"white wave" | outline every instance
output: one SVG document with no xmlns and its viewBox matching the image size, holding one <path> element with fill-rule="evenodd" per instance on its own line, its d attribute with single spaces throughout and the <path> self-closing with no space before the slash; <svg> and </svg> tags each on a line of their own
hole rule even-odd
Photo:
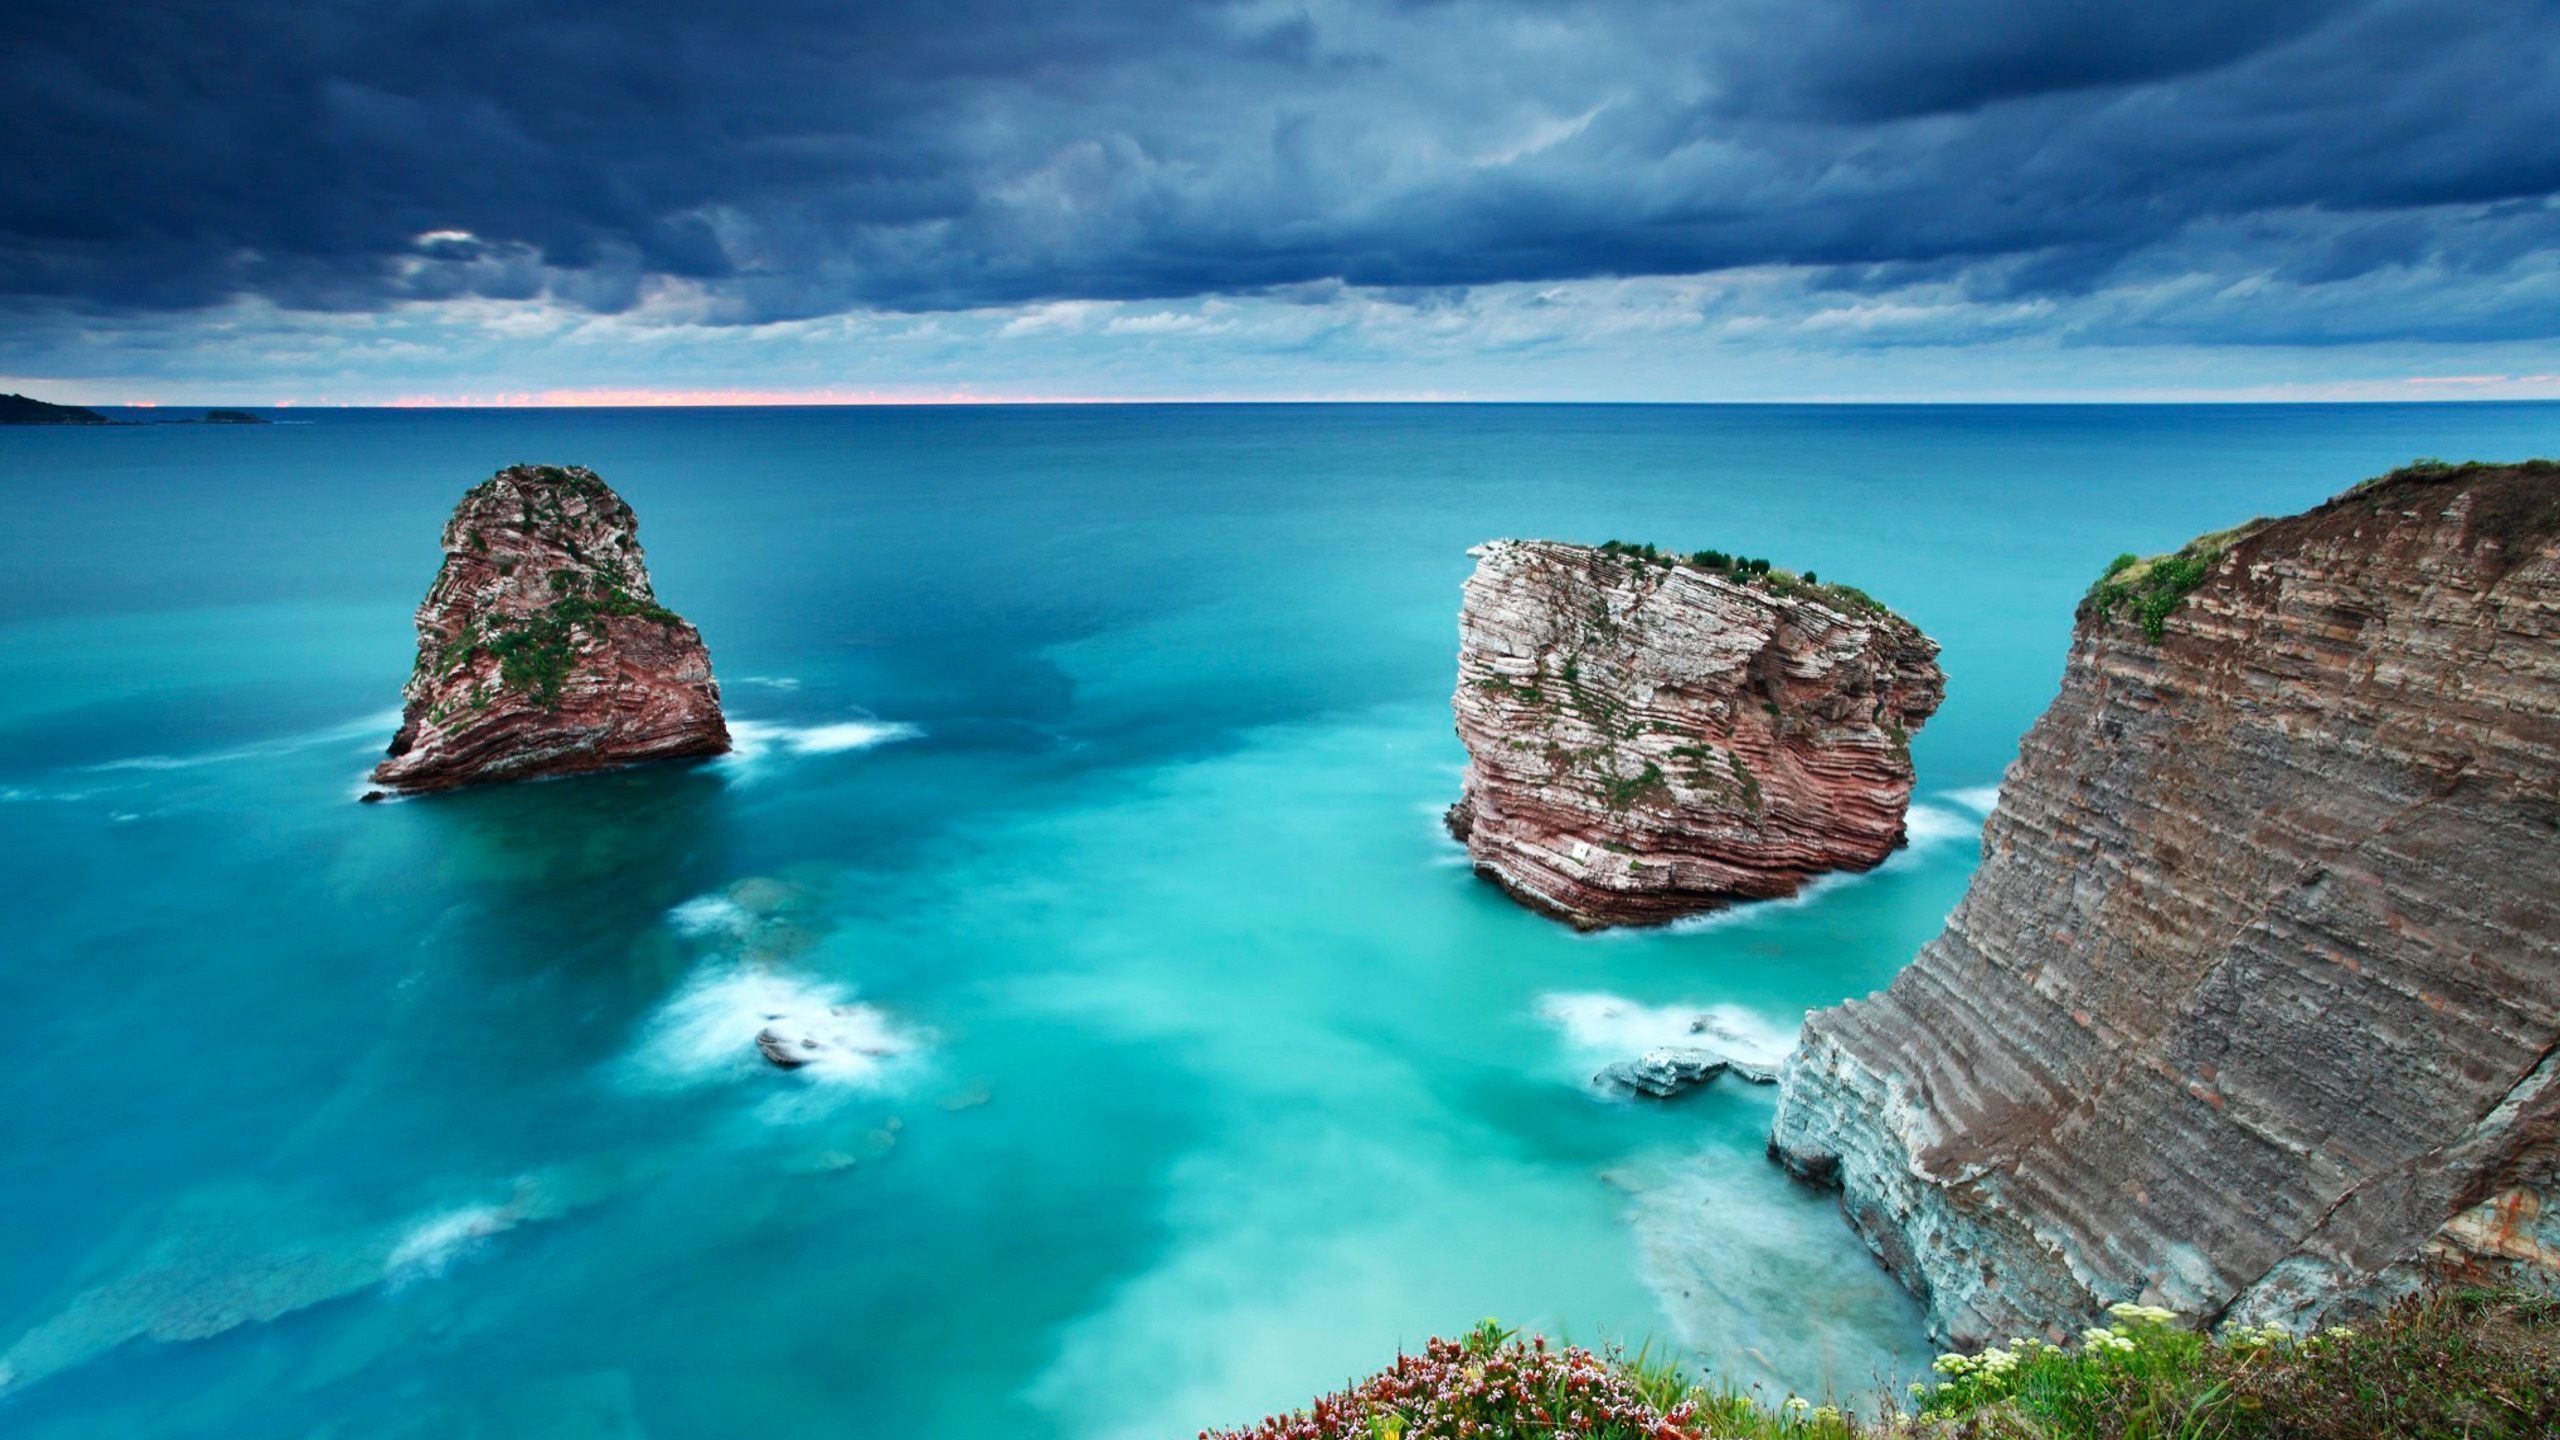
<svg viewBox="0 0 2560 1440">
<path fill-rule="evenodd" d="M 726 760 L 733 764 L 750 764 L 779 752 L 795 755 L 829 754 L 870 748 L 920 737 L 924 732 L 915 725 L 871 719 L 858 719 L 807 726 L 796 726 L 761 721 L 732 719 L 729 726 L 733 748 Z"/>
<path fill-rule="evenodd" d="M 321 745 L 363 739 L 369 751 L 399 725 L 403 713 L 396 707 L 316 730 L 217 750 L 185 755 L 147 754 L 93 763 L 79 768 L 93 772 L 141 771 L 146 772 L 171 771 L 271 757 Z"/>
<path fill-rule="evenodd" d="M 1985 817 L 1989 816 L 1995 808 L 2001 792 L 2001 785 L 1994 784 L 1956 789 L 1943 792 L 1948 799 L 1965 808 Z"/>
<path fill-rule="evenodd" d="M 792 691 L 800 688 L 801 681 L 795 677 L 785 676 L 759 676 L 739 677 L 730 683 L 757 686 L 782 691 Z"/>
<path fill-rule="evenodd" d="M 668 921 L 679 933 L 695 938 L 718 936 L 736 937 L 744 934 L 754 924 L 752 915 L 735 901 L 724 895 L 705 895 L 679 904 L 667 912 Z"/>
<path fill-rule="evenodd" d="M 1581 1071 L 1663 1047 L 1704 1046 L 1756 1064 L 1776 1065 L 1795 1049 L 1796 1033 L 1757 1012 L 1730 1003 L 1653 1005 L 1602 992 L 1552 992 L 1540 996 L 1536 1006 L 1540 1018 L 1559 1030 Z"/>
<path fill-rule="evenodd" d="M 757 1036 L 770 1026 L 813 1034 L 825 1041 L 793 1075 L 825 1084 L 869 1091 L 888 1088 L 914 1066 L 930 1039 L 929 1033 L 899 1024 L 878 1007 L 854 1002 L 852 988 L 742 965 L 722 964 L 702 968 L 651 1020 L 633 1057 L 636 1080 L 645 1088 L 684 1088 L 706 1083 L 782 1075 L 757 1050 Z"/>
<path fill-rule="evenodd" d="M 1906 816 L 1906 831 L 1909 848 L 1915 850 L 1934 847 L 1940 844 L 1979 835 L 1982 822 L 1946 808 L 1927 804 L 1912 804 Z"/>
<path fill-rule="evenodd" d="M 477 1249 L 490 1237 L 515 1227 L 520 1217 L 514 1206 L 476 1205 L 440 1213 L 414 1224 L 395 1245 L 383 1267 L 386 1281 L 396 1287 L 413 1279 L 439 1277 L 457 1260 Z"/>
<path fill-rule="evenodd" d="M 1693 934 L 1770 919 L 1792 910 L 1814 904 L 1831 893 L 1867 879 L 1865 872 L 1831 872 L 1811 878 L 1792 895 L 1763 900 L 1746 900 L 1709 913 L 1687 916 L 1670 921 L 1664 928 L 1675 934 Z M 1594 932 L 1602 938 L 1624 934 L 1633 938 L 1645 933 L 1639 930 L 1613 931 Z"/>
<path fill-rule="evenodd" d="M 1906 817 L 1906 844 L 1877 868 L 1879 872 L 1906 870 L 1922 863 L 1924 858 L 1954 842 L 1978 842 L 1985 818 L 1929 804 L 1912 804 Z"/>
<path fill-rule="evenodd" d="M 84 800 L 99 792 L 90 790 L 53 790 L 22 786 L 0 786 L 0 803 L 30 803 L 47 802 L 70 803 Z"/>
</svg>

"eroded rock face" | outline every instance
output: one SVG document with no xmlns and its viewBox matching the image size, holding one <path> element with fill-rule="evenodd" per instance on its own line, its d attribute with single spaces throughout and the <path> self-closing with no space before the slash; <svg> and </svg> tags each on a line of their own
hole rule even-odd
<svg viewBox="0 0 2560 1440">
<path fill-rule="evenodd" d="M 716 755 L 730 748 L 717 686 L 699 632 L 655 600 L 630 507 L 592 472 L 578 467 L 516 466 L 468 491 L 443 531 L 444 564 L 417 614 L 419 654 L 406 687 L 403 721 L 373 779 L 392 790 L 422 791 L 589 771 L 643 761 Z"/>
<path fill-rule="evenodd" d="M 1840 1184 L 1848 1216 L 1956 1344 L 2085 1319 L 2101 1304 L 2144 1296 L 2195 1316 L 2299 1325 L 2367 1307 L 2445 1277 L 2551 1283 L 2560 1253 L 2560 609 L 2560 464 L 2402 471 L 2297 516 L 2230 536 L 2149 639 L 2133 609 L 2084 605 L 2060 696 L 2025 740 L 1985 832 L 1985 862 L 1945 930 L 1882 995 L 1812 1015 L 1785 1075 L 1772 1152 L 1798 1172 Z"/>
<path fill-rule="evenodd" d="M 1778 576 L 1757 578 L 1553 541 L 1495 541 L 1472 552 L 1479 562 L 1464 591 L 1455 720 L 1470 757 L 1460 798 L 1447 817 L 1478 869 L 1523 903 L 1585 927 L 1655 923 L 1744 899 L 1785 896 L 1824 871 L 1873 868 L 1901 844 L 1913 776 L 1907 741 L 1944 697 L 1934 641 L 1856 591 Z"/>
</svg>

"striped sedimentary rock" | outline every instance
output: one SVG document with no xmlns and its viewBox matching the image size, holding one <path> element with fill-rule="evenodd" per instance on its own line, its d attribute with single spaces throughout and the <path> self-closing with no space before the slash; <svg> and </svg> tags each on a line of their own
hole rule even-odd
<svg viewBox="0 0 2560 1440">
<path fill-rule="evenodd" d="M 1448 825 L 1466 843 L 1476 869 L 1525 904 L 1584 927 L 1653 923 L 1745 899 L 1784 896 L 1825 871 L 1873 868 L 1901 844 L 1913 776 L 1907 742 L 1944 695 L 1934 641 L 1854 590 L 1726 571 L 1557 542 L 1500 540 L 1480 547 L 1464 595 L 1455 718 L 1470 761 Z"/>
<path fill-rule="evenodd" d="M 2203 1317 L 2302 1324 L 2370 1306 L 2449 1275 L 2548 1283 L 2560 1256 L 2560 1059 L 2560 465 L 2407 470 L 2209 547 L 2200 582 L 2148 637 L 2132 615 L 2084 603 L 2060 696 L 2025 740 L 1985 832 L 1985 862 L 1944 930 L 1881 995 L 1813 1015 L 1785 1075 L 1772 1152 L 1798 1172 L 1839 1185 L 1851 1220 L 1958 1344 L 2085 1319 L 2099 1304 L 2142 1296 Z"/>
<path fill-rule="evenodd" d="M 592 771 L 645 761 L 711 756 L 731 748 L 710 659 L 698 630 L 656 601 L 630 506 L 591 471 L 579 467 L 513 466 L 467 491 L 443 530 L 444 564 L 416 614 L 418 647 L 399 729 L 372 778 L 390 790 L 417 792 Z"/>
</svg>

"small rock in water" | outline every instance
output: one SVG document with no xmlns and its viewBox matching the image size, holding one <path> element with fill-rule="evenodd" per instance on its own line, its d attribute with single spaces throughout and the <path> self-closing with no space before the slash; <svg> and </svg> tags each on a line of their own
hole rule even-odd
<svg viewBox="0 0 2560 1440">
<path fill-rule="evenodd" d="M 801 1068 L 834 1055 L 858 1055 L 880 1059 L 894 1052 L 865 1041 L 873 1034 L 867 1026 L 856 1021 L 864 1013 L 858 1005 L 838 1005 L 821 1012 L 802 1015 L 767 1015 L 768 1024 L 757 1034 L 755 1044 L 765 1060 L 784 1070 Z"/>
<path fill-rule="evenodd" d="M 1703 1085 L 1728 1072 L 1756 1084 L 1774 1084 L 1777 1077 L 1774 1070 L 1701 1047 L 1667 1047 L 1650 1050 L 1637 1058 L 1608 1065 L 1591 1077 L 1595 1088 L 1665 1099 Z"/>
<path fill-rule="evenodd" d="M 942 1110 L 955 1112 L 985 1105 L 991 1100 L 991 1089 L 987 1085 L 981 1084 L 944 1097 L 939 1103 Z"/>
</svg>

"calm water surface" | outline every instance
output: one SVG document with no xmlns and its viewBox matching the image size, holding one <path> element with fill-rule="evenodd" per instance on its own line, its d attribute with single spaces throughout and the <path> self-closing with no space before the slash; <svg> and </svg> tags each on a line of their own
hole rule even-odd
<svg viewBox="0 0 2560 1440">
<path fill-rule="evenodd" d="M 1770 1094 L 1732 1085 L 1657 1107 L 1596 1099 L 1583 1077 L 1703 1008 L 1780 1047 L 1805 1010 L 1883 985 L 1962 893 L 1989 789 L 2057 679 L 2073 601 L 2109 557 L 2310 502 L 2414 455 L 2509 457 L 2560 450 L 2560 406 L 2108 409 L 1260 407 L 316 414 L 265 429 L 0 430 L 0 875 L 9 935 L 0 969 L 0 1427 L 23 1437 L 853 1435 L 1172 1437 L 1257 1416 L 1487 1314 L 1577 1338 L 1682 1347 L 1737 1384 L 1853 1393 L 1924 1359 L 1917 1317 L 1836 1218 L 1761 1159 Z M 1435 823 L 1461 762 L 1445 709 L 1466 547 L 1505 534 L 1756 552 L 1870 589 L 1944 642 L 1950 702 L 1919 740 L 1913 847 L 1877 873 L 1673 932 L 1578 938 L 1474 882 Z M 360 775 L 388 735 L 442 518 L 467 485 L 516 460 L 593 464 L 635 504 L 661 595 L 709 638 L 743 748 L 720 762 L 359 808 Z M 746 1048 L 767 1009 L 818 1000 L 863 1005 L 889 1053 L 876 1062 L 782 1075 Z"/>
</svg>

